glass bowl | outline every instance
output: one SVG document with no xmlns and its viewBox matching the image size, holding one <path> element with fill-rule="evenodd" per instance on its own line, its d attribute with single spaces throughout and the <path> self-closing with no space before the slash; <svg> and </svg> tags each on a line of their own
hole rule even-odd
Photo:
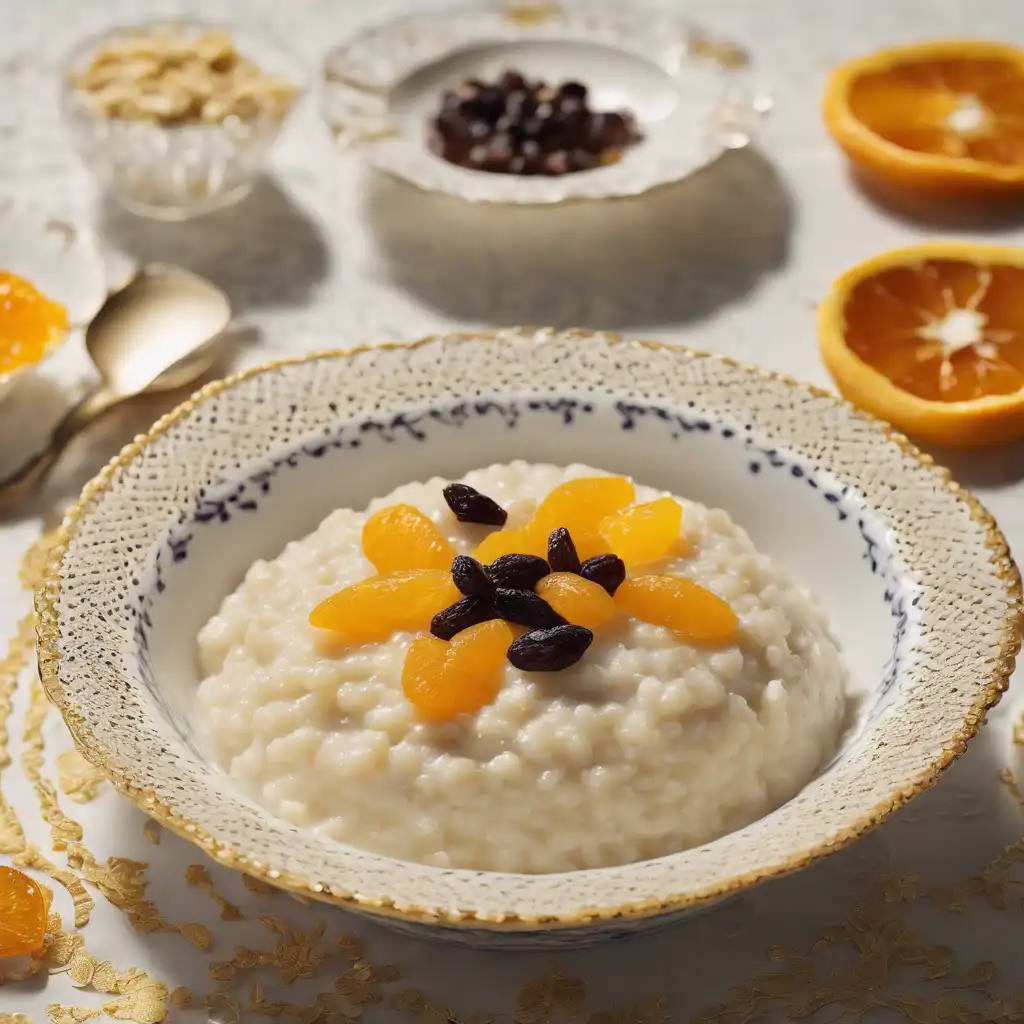
<svg viewBox="0 0 1024 1024">
<path fill-rule="evenodd" d="M 246 196 L 267 164 L 270 152 L 284 124 L 307 88 L 308 77 L 300 61 L 279 43 L 258 32 L 191 19 L 157 21 L 112 29 L 81 41 L 68 56 L 63 67 L 61 107 L 76 150 L 101 183 L 119 203 L 136 214 L 164 220 L 185 220 L 232 204 Z M 257 65 L 262 72 L 283 78 L 296 89 L 284 117 L 259 116 L 248 119 L 232 116 L 219 123 L 186 123 L 171 125 L 113 117 L 92 108 L 71 80 L 86 69 L 101 49 L 161 30 L 191 37 L 210 31 L 227 32 L 239 53 Z"/>
</svg>

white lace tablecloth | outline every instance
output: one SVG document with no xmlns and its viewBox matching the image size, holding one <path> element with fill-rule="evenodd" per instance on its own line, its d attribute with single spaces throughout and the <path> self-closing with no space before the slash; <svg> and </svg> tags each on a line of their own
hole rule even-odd
<svg viewBox="0 0 1024 1024">
<path fill-rule="evenodd" d="M 662 933 L 566 954 L 473 952 L 414 942 L 327 908 L 304 906 L 205 862 L 199 851 L 150 825 L 71 753 L 60 721 L 42 699 L 29 664 L 28 597 L 17 576 L 22 556 L 69 496 L 129 436 L 168 406 L 146 402 L 81 445 L 53 485 L 22 518 L 0 523 L 0 631 L 11 643 L 0 672 L 0 861 L 30 864 L 55 893 L 49 952 L 32 977 L 0 985 L 0 1023 L 85 1020 L 184 1021 L 487 1021 L 649 1024 L 664 1019 L 966 1022 L 1024 1020 L 1021 956 L 1024 812 L 1013 785 L 1022 749 L 1012 744 L 1013 689 L 962 762 L 897 818 L 829 861 Z M 12 196 L 99 231 L 115 278 L 127 262 L 156 259 L 186 264 L 226 286 L 238 311 L 236 365 L 321 347 L 416 336 L 456 325 L 530 323 L 611 328 L 727 353 L 828 387 L 815 347 L 814 308 L 836 273 L 875 251 L 940 235 L 1024 243 L 1024 230 L 1012 220 L 965 214 L 942 224 L 876 205 L 856 188 L 819 122 L 819 98 L 827 69 L 848 55 L 919 38 L 970 35 L 1024 42 L 1024 5 L 1010 0 L 774 0 L 695 0 L 687 6 L 708 31 L 748 44 L 777 105 L 758 152 L 736 153 L 696 179 L 636 201 L 539 210 L 481 210 L 365 175 L 354 158 L 334 151 L 310 96 L 277 151 L 274 172 L 242 206 L 186 225 L 137 221 L 101 200 L 69 149 L 55 103 L 60 56 L 78 37 L 108 25 L 171 12 L 261 22 L 281 33 L 315 68 L 326 47 L 361 24 L 399 10 L 387 0 L 207 0 L 185 4 L 128 0 L 6 0 L 0 4 L 0 196 Z M 71 353 L 41 381 L 0 410 L 0 470 L 27 454 L 83 381 Z M 960 456 L 935 453 L 991 507 L 1013 546 L 1024 541 L 1024 447 Z"/>
</svg>

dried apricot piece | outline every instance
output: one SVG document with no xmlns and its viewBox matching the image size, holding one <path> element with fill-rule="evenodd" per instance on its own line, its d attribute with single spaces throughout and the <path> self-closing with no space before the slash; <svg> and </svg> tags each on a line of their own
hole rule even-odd
<svg viewBox="0 0 1024 1024">
<path fill-rule="evenodd" d="M 365 555 L 380 574 L 412 569 L 449 569 L 455 556 L 455 551 L 430 518 L 412 505 L 398 504 L 381 509 L 366 520 L 362 533 L 362 546 Z"/>
<path fill-rule="evenodd" d="M 634 484 L 627 478 L 618 476 L 578 477 L 553 489 L 540 503 L 529 525 L 530 533 L 541 533 L 545 541 L 553 530 L 563 527 L 570 531 L 581 559 L 602 552 L 587 550 L 599 522 L 607 516 L 633 503 L 636 497 Z"/>
<path fill-rule="evenodd" d="M 633 617 L 652 624 L 669 628 L 688 641 L 708 643 L 726 643 L 734 638 L 738 625 L 738 618 L 728 604 L 709 590 L 687 578 L 667 575 L 648 575 L 625 580 L 616 590 L 614 601 L 620 609 Z"/>
<path fill-rule="evenodd" d="M 498 679 L 505 663 L 508 649 L 518 633 L 510 624 L 500 620 L 491 620 L 469 628 L 458 634 L 449 647 L 446 669 L 461 686 L 472 681 L 474 692 L 482 693 L 484 683 L 490 686 L 493 680 L 490 696 L 479 703 L 478 707 L 491 702 L 496 694 Z"/>
<path fill-rule="evenodd" d="M 514 554 L 527 554 L 544 557 L 547 553 L 547 536 L 540 537 L 527 528 L 507 528 L 490 533 L 477 547 L 473 556 L 476 560 L 486 565 L 505 555 Z"/>
<path fill-rule="evenodd" d="M 568 622 L 585 627 L 596 634 L 617 617 L 619 611 L 613 599 L 604 587 L 573 573 L 559 572 L 547 576 L 538 583 L 535 593 Z"/>
<path fill-rule="evenodd" d="M 413 641 L 407 652 L 402 671 L 402 687 L 404 695 L 415 706 L 421 717 L 429 721 L 443 721 L 459 712 L 452 710 L 450 688 L 446 686 L 445 671 L 448 643 L 433 637 L 419 637 Z"/>
<path fill-rule="evenodd" d="M 309 623 L 316 628 L 335 631 L 336 638 L 355 644 L 383 641 L 396 631 L 419 631 L 429 629 L 432 617 L 461 597 L 449 571 L 434 569 L 412 569 L 369 578 L 338 592 L 317 605 L 310 614 Z"/>
<path fill-rule="evenodd" d="M 682 509 L 678 502 L 670 497 L 663 497 L 650 502 L 631 506 L 605 517 L 599 525 L 599 531 L 611 551 L 621 558 L 628 568 L 648 564 L 677 551 L 682 527 Z"/>
<path fill-rule="evenodd" d="M 60 340 L 68 330 L 67 312 L 63 306 L 48 299 L 29 282 L 7 271 L 0 271 L 0 376 L 23 365 L 37 363 L 42 359 L 48 346 Z"/>
<path fill-rule="evenodd" d="M 43 947 L 47 921 L 47 905 L 42 890 L 32 878 L 22 872 L 7 866 L 0 866 L 0 957 L 8 957 L 37 952 Z"/>
<path fill-rule="evenodd" d="M 403 667 L 402 682 L 403 692 L 424 720 L 435 723 L 449 721 L 462 714 L 472 714 L 494 701 L 499 688 L 508 649 L 516 637 L 516 632 L 508 624 L 498 620 L 491 620 L 471 627 L 456 636 L 450 644 L 432 637 L 419 638 L 411 644 Z"/>
</svg>

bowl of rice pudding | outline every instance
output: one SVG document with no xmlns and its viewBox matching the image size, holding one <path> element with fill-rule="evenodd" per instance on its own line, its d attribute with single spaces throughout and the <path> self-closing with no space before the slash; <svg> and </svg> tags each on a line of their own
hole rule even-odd
<svg viewBox="0 0 1024 1024">
<path fill-rule="evenodd" d="M 141 808 L 221 862 L 288 890 L 449 940 L 480 944 L 581 942 L 662 923 L 768 879 L 794 871 L 853 841 L 930 784 L 963 750 L 1007 685 L 1019 644 L 1020 578 L 991 517 L 901 436 L 827 393 L 717 357 L 598 333 L 512 330 L 315 355 L 264 367 L 206 387 L 129 447 L 90 485 L 65 521 L 38 601 L 41 677 L 83 751 Z"/>
</svg>

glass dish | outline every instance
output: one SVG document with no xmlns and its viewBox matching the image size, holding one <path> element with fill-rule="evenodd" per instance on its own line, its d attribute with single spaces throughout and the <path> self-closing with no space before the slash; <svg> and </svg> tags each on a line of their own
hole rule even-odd
<svg viewBox="0 0 1024 1024">
<path fill-rule="evenodd" d="M 84 40 L 69 55 L 62 70 L 61 106 L 76 150 L 101 183 L 117 201 L 134 213 L 164 220 L 184 220 L 230 205 L 246 196 L 267 164 L 270 152 L 284 124 L 306 89 L 308 78 L 300 62 L 277 42 L 257 32 L 189 19 L 149 23 L 112 29 Z M 219 30 L 227 32 L 239 52 L 266 73 L 282 77 L 297 89 L 286 117 L 229 118 L 217 124 L 191 123 L 168 125 L 110 117 L 91 108 L 71 82 L 72 76 L 85 70 L 100 49 L 158 29 L 189 36 Z"/>
</svg>

